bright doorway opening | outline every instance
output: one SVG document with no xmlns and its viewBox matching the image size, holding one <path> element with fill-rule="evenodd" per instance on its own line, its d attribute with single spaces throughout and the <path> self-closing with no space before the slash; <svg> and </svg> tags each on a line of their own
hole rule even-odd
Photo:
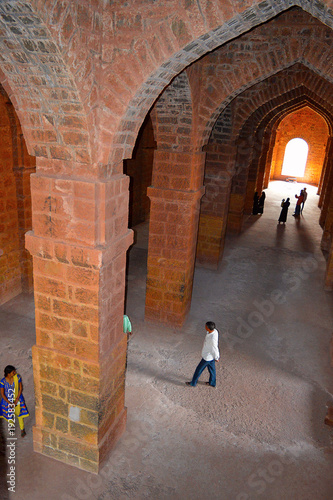
<svg viewBox="0 0 333 500">
<path fill-rule="evenodd" d="M 307 142 L 300 138 L 295 138 L 290 140 L 286 146 L 281 174 L 296 177 L 303 177 L 304 175 L 307 160 L 308 152 L 308 146 Z"/>
</svg>

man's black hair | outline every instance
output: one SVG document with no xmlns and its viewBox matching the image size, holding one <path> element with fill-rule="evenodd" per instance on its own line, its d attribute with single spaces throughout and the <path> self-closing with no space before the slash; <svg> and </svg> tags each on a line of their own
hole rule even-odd
<svg viewBox="0 0 333 500">
<path fill-rule="evenodd" d="M 206 322 L 206 325 L 208 329 L 212 331 L 213 330 L 215 329 L 215 323 L 211 321 L 207 321 L 209 322 Z"/>
</svg>

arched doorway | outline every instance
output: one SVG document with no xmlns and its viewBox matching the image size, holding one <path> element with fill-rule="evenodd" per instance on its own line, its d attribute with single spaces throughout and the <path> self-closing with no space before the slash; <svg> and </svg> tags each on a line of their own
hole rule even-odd
<svg viewBox="0 0 333 500">
<path fill-rule="evenodd" d="M 303 139 L 299 138 L 294 138 L 289 141 L 286 146 L 283 161 L 281 175 L 292 176 L 297 178 L 298 177 L 302 178 L 304 175 L 308 154 L 308 144 Z"/>
</svg>

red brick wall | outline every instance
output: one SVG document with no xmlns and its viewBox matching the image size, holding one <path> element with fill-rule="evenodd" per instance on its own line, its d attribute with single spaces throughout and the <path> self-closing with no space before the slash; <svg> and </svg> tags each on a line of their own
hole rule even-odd
<svg viewBox="0 0 333 500">
<path fill-rule="evenodd" d="M 13 154 L 12 137 L 9 120 L 6 108 L 6 100 L 1 94 L 0 99 L 0 153 L 1 157 L 0 172 L 0 208 L 1 212 L 0 237 L 0 248 L 3 253 L 0 258 L 1 268 L 0 281 L 1 279 L 0 298 L 2 304 L 22 291 L 19 258 L 20 254 L 19 247 L 18 224 L 18 219 L 15 176 L 13 170 Z"/>
<path fill-rule="evenodd" d="M 291 113 L 282 120 L 276 131 L 276 139 L 273 151 L 271 173 L 271 179 L 278 180 L 284 180 L 291 175 L 281 175 L 285 149 L 289 141 L 295 138 L 300 138 L 306 141 L 309 147 L 307 161 L 304 176 L 297 178 L 298 182 L 302 182 L 315 185 L 318 185 L 320 178 L 324 162 L 327 142 L 329 135 L 327 123 L 320 115 L 308 107 L 307 107 Z"/>
<path fill-rule="evenodd" d="M 0 94 L 0 156 L 1 160 L 0 173 L 0 248 L 2 252 L 0 259 L 0 304 L 4 303 L 23 291 L 32 292 L 32 258 L 25 248 L 25 233 L 31 229 L 31 208 L 30 175 L 35 169 L 35 158 L 29 156 L 16 114 L 11 103 L 3 90 Z"/>
<path fill-rule="evenodd" d="M 150 117 L 148 115 L 140 131 L 134 151 L 132 159 L 124 161 L 124 173 L 130 177 L 130 193 L 129 216 L 129 227 L 132 227 L 149 218 L 150 205 L 150 201 L 147 195 L 147 189 L 151 184 L 154 153 L 156 146 L 153 129 Z"/>
</svg>

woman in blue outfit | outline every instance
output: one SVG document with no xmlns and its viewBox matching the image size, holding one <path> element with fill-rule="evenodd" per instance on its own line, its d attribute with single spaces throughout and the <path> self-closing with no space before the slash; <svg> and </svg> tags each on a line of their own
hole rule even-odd
<svg viewBox="0 0 333 500">
<path fill-rule="evenodd" d="M 22 438 L 26 435 L 24 427 L 24 421 L 23 419 L 29 415 L 22 393 L 23 389 L 21 377 L 16 372 L 15 366 L 7 365 L 4 371 L 4 378 L 1 379 L 0 384 L 1 401 L 0 406 L 0 416 L 8 421 L 11 428 L 15 429 L 15 417 L 18 417 L 19 424 Z"/>
</svg>

